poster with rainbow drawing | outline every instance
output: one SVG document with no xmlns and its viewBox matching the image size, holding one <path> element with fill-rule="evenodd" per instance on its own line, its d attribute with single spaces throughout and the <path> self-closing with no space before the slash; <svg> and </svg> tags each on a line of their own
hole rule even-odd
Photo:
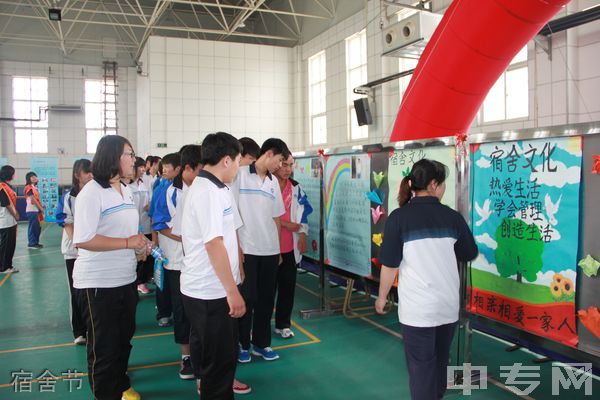
<svg viewBox="0 0 600 400">
<path fill-rule="evenodd" d="M 293 178 L 300 183 L 314 211 L 308 217 L 308 223 L 309 229 L 307 237 L 307 250 L 303 255 L 314 260 L 319 260 L 320 207 L 320 162 L 318 157 L 313 157 L 309 158 L 296 158 L 294 166 Z"/>
<path fill-rule="evenodd" d="M 472 264 L 471 287 L 469 310 L 533 333 L 572 346 L 577 346 L 575 311 L 575 291 L 579 234 L 580 189 L 582 154 L 581 137 L 565 137 L 473 145 L 473 170 L 472 228 L 480 253 Z"/>
<path fill-rule="evenodd" d="M 334 267 L 362 276 L 368 276 L 371 272 L 371 265 L 370 256 L 371 252 L 370 207 L 370 202 L 367 196 L 370 186 L 370 160 L 368 154 L 358 154 L 356 155 L 334 155 L 327 157 L 324 174 L 325 196 L 325 263 Z"/>
</svg>

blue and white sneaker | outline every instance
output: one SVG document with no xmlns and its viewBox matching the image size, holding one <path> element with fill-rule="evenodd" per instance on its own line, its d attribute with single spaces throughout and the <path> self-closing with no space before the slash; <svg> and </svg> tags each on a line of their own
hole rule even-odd
<svg viewBox="0 0 600 400">
<path fill-rule="evenodd" d="M 277 360 L 280 356 L 270 347 L 260 348 L 256 346 L 253 346 L 252 353 L 252 354 L 257 356 L 261 356 L 264 360 L 269 361 Z"/>
<path fill-rule="evenodd" d="M 238 357 L 238 362 L 241 363 L 247 363 L 251 362 L 251 355 L 249 350 L 246 350 L 240 347 Z"/>
</svg>

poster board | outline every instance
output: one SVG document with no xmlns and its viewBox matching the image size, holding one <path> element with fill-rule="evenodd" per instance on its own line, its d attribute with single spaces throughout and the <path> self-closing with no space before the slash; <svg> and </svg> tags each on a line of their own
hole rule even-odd
<svg viewBox="0 0 600 400">
<path fill-rule="evenodd" d="M 575 313 L 575 293 L 577 254 L 579 231 L 579 199 L 581 164 L 581 137 L 560 137 L 544 139 L 472 145 L 472 228 L 479 250 L 479 257 L 473 261 L 470 275 L 471 289 L 469 311 L 495 319 L 541 336 L 572 346 L 577 344 Z"/>
<path fill-rule="evenodd" d="M 583 137 L 583 150 L 581 215 L 580 219 L 582 236 L 580 245 L 579 260 L 589 255 L 600 262 L 600 213 L 598 213 L 598 202 L 600 198 L 600 173 L 594 173 L 594 156 L 600 155 L 600 135 L 592 135 Z M 600 357 L 600 320 L 596 319 L 600 316 L 593 308 L 600 309 L 600 271 L 597 270 L 595 275 L 590 272 L 586 273 L 579 267 L 577 277 L 577 286 L 578 295 L 577 312 L 585 311 L 585 314 L 579 315 L 577 319 L 578 324 L 579 348 L 588 353 Z"/>
<path fill-rule="evenodd" d="M 39 179 L 38 188 L 42 205 L 44 207 L 45 221 L 48 222 L 56 222 L 56 210 L 59 198 L 58 191 L 59 174 L 58 163 L 59 161 L 57 157 L 32 157 L 31 162 L 31 170 L 35 172 Z"/>
<path fill-rule="evenodd" d="M 309 229 L 307 237 L 307 250 L 303 255 L 314 260 L 319 260 L 320 242 L 319 233 L 320 235 L 320 193 L 321 189 L 320 184 L 320 161 L 318 157 L 312 157 L 308 158 L 295 158 L 293 178 L 300 183 L 314 211 L 308 217 L 308 223 Z"/>
<path fill-rule="evenodd" d="M 324 171 L 324 204 L 325 238 L 325 263 L 360 276 L 368 276 L 371 272 L 370 249 L 370 213 L 368 196 L 370 184 L 370 160 L 368 154 L 355 154 L 351 155 L 337 155 L 325 156 L 326 160 Z"/>
</svg>

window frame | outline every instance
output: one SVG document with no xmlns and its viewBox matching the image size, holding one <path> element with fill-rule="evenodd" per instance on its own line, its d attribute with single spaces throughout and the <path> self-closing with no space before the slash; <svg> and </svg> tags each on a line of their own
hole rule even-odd
<svg viewBox="0 0 600 400">
<path fill-rule="evenodd" d="M 354 101 L 365 96 L 353 94 L 352 76 L 354 72 L 359 71 L 363 80 L 367 83 L 368 79 L 368 60 L 367 45 L 366 28 L 351 35 L 345 39 L 346 79 L 346 115 L 347 137 L 349 141 L 361 141 L 369 138 L 369 132 L 368 125 L 359 126 L 355 110 Z M 359 56 L 360 60 L 359 64 L 352 66 L 351 60 L 354 56 L 351 54 L 352 42 L 359 39 L 360 52 Z M 355 127 L 358 132 L 364 133 L 356 137 L 354 137 Z M 356 120 L 356 126 L 352 123 Z"/>
<path fill-rule="evenodd" d="M 529 105 L 530 107 L 529 90 L 530 87 L 529 82 L 529 68 L 528 45 L 524 45 L 526 46 L 520 50 L 515 57 L 516 58 L 521 52 L 525 51 L 525 57 L 523 60 L 517 61 L 512 60 L 510 64 L 494 84 L 495 85 L 498 80 L 503 79 L 503 91 L 504 105 L 503 114 L 504 118 L 486 121 L 484 109 L 486 100 L 489 95 L 489 91 L 482 103 L 477 116 L 478 125 L 482 126 L 491 125 L 507 122 L 516 122 L 528 120 L 530 115 Z M 516 71 L 517 70 L 525 70 L 527 77 L 527 107 L 525 115 L 511 118 L 508 118 L 507 111 L 507 98 L 509 97 L 507 87 L 507 81 L 506 77 L 508 73 Z"/>
<path fill-rule="evenodd" d="M 326 55 L 326 50 L 322 50 L 308 58 L 308 75 L 307 79 L 308 85 L 308 106 L 310 141 L 311 145 L 321 145 L 327 143 L 327 104 L 326 106 L 327 96 L 326 92 L 327 88 Z M 315 135 L 314 128 L 316 120 L 320 120 L 322 126 L 324 123 L 324 133 L 319 133 L 323 136 L 320 141 L 315 141 Z M 319 90 L 319 108 L 317 112 L 312 112 L 315 105 L 313 101 L 315 94 L 315 90 Z M 313 76 L 315 62 L 319 63 L 318 67 L 319 73 L 317 77 Z"/>
<path fill-rule="evenodd" d="M 117 85 L 107 84 L 107 88 L 113 88 L 105 93 L 102 92 L 105 82 L 101 79 L 85 79 L 84 84 L 85 125 L 86 139 L 86 154 L 94 154 L 97 144 L 102 137 L 108 135 L 114 135 L 118 133 L 117 95 Z M 88 110 L 93 107 L 97 109 L 100 105 L 100 123 L 88 125 L 91 119 Z M 107 126 L 107 121 L 106 114 L 109 112 L 114 113 L 114 127 Z M 88 85 L 98 84 L 99 93 L 88 92 Z M 90 141 L 93 135 L 94 139 L 94 146 L 90 147 Z M 94 138 L 98 137 L 97 142 Z"/>
<path fill-rule="evenodd" d="M 13 126 L 14 150 L 15 154 L 48 154 L 48 121 L 49 117 L 48 112 L 48 78 L 40 76 L 12 76 L 11 84 L 12 104 L 12 110 L 13 118 L 23 119 L 25 117 L 32 119 L 36 117 L 36 111 L 41 121 L 14 121 Z M 34 90 L 33 81 L 44 81 L 44 89 L 42 94 Z M 28 150 L 23 150 L 21 140 L 18 140 L 24 135 L 28 135 Z M 21 91 L 26 85 L 28 89 L 28 96 L 24 95 L 25 91 Z M 17 104 L 22 105 L 28 105 L 28 107 L 17 107 Z M 24 81 L 18 89 L 18 81 Z M 34 143 L 41 144 L 38 148 Z M 24 85 L 26 80 L 28 84 Z M 22 113 L 27 108 L 29 109 Z"/>
</svg>

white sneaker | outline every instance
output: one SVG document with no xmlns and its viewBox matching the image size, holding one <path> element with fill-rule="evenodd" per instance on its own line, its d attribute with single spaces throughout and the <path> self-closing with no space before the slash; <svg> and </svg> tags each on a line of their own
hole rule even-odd
<svg viewBox="0 0 600 400">
<path fill-rule="evenodd" d="M 276 327 L 275 332 L 275 333 L 279 335 L 283 338 L 286 339 L 294 337 L 294 332 L 289 328 L 277 329 Z"/>
<path fill-rule="evenodd" d="M 78 336 L 78 337 L 74 339 L 74 343 L 78 345 L 85 345 L 87 342 L 86 338 L 82 336 Z"/>
</svg>

